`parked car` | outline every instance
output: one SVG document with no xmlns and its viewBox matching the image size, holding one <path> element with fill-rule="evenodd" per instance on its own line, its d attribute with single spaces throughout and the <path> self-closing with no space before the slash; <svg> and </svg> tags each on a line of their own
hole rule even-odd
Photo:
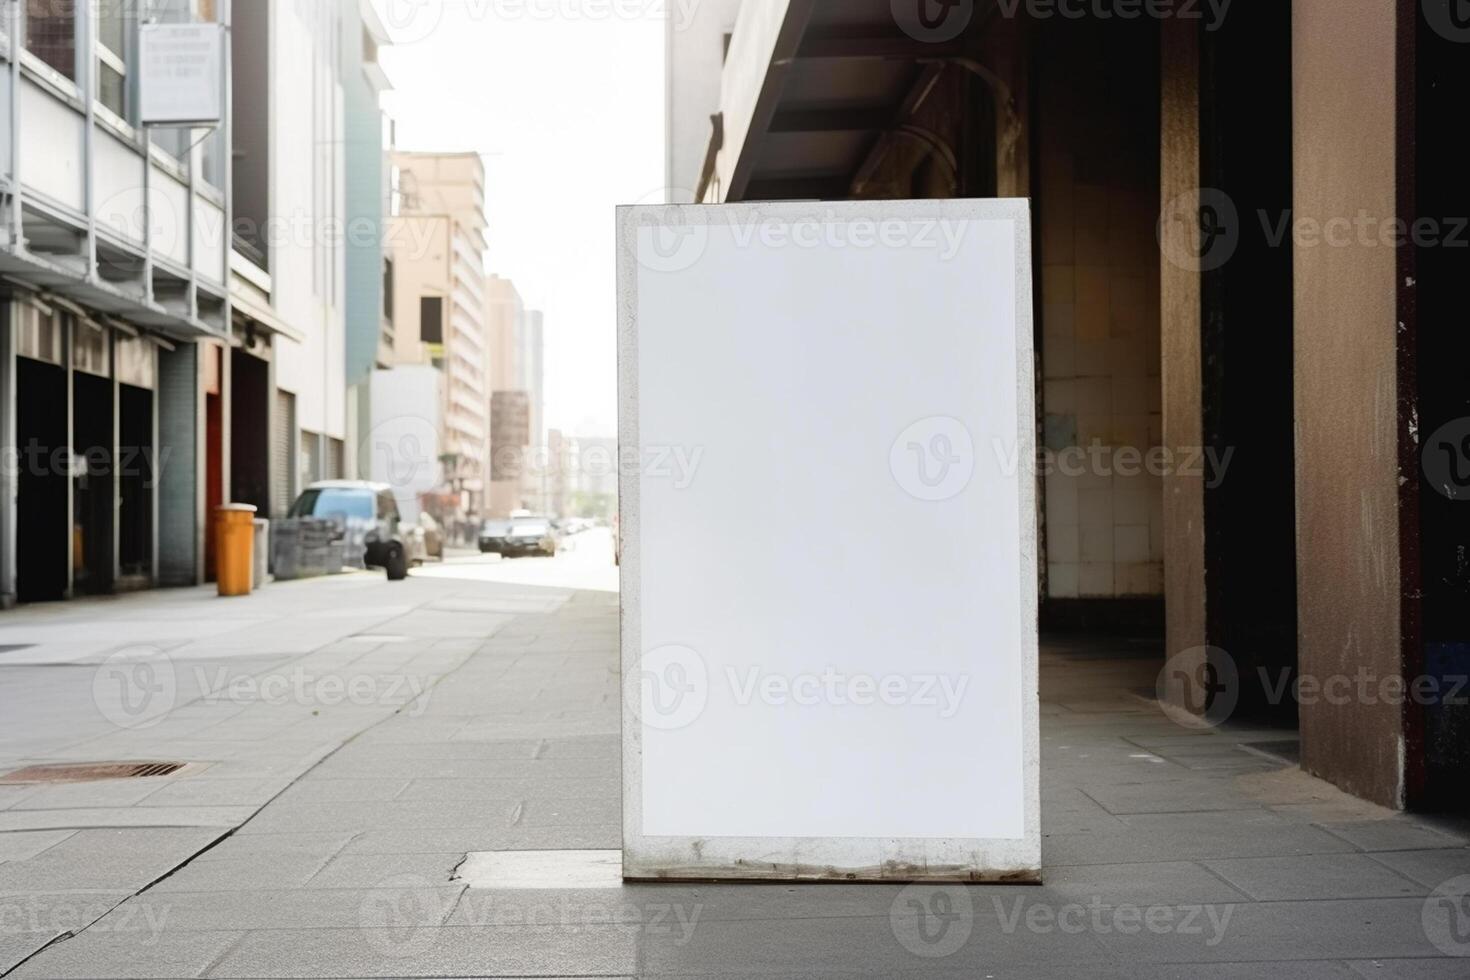
<svg viewBox="0 0 1470 980">
<path fill-rule="evenodd" d="M 531 517 L 518 519 L 513 521 L 503 542 L 501 554 L 508 558 L 525 555 L 538 554 L 553 558 L 556 554 L 558 545 L 556 535 L 549 519 Z"/>
<path fill-rule="evenodd" d="M 442 561 L 444 557 L 445 539 L 443 527 L 425 510 L 420 513 L 419 526 L 423 533 L 425 546 L 425 553 L 428 558 L 432 558 Z"/>
<path fill-rule="evenodd" d="M 511 526 L 511 522 L 504 520 L 488 520 L 483 523 L 479 536 L 479 549 L 482 554 L 494 553 L 503 555 L 505 542 Z"/>
<path fill-rule="evenodd" d="M 399 515 L 390 486 L 362 481 L 323 481 L 309 485 L 294 503 L 288 514 L 290 518 L 311 517 L 336 520 L 348 541 L 361 540 L 366 566 L 385 568 L 388 580 L 398 581 L 407 577 L 413 548 Z"/>
</svg>

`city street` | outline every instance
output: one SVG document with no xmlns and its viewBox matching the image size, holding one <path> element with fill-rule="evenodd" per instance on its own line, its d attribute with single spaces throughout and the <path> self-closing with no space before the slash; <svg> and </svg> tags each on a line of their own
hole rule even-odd
<svg viewBox="0 0 1470 980">
<path fill-rule="evenodd" d="M 185 763 L 171 774 L 66 783 L 0 781 L 0 975 L 19 977 L 569 976 L 1426 977 L 1462 976 L 1465 935 L 1452 929 L 1470 859 L 1458 829 L 1372 807 L 1240 744 L 1276 737 L 1270 732 L 1180 729 L 1140 693 L 1153 685 L 1157 653 L 1137 646 L 1055 641 L 1043 647 L 1044 886 L 620 884 L 617 865 L 620 835 L 616 577 L 607 531 L 585 533 L 553 560 L 458 555 L 393 584 L 374 572 L 268 586 L 247 599 L 223 600 L 202 588 L 26 608 L 0 624 L 0 773 L 45 763 Z"/>
</svg>

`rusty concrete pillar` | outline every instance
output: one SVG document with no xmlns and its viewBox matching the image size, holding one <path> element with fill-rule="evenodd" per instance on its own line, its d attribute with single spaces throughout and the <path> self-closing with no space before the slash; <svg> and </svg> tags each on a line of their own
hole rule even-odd
<svg viewBox="0 0 1470 980">
<path fill-rule="evenodd" d="M 1383 222 L 1397 215 L 1397 3 L 1342 4 L 1336 0 L 1293 0 L 1294 141 L 1295 371 L 1299 670 L 1316 684 L 1363 671 L 1381 680 L 1403 674 L 1404 644 L 1401 618 L 1400 449 L 1403 433 L 1399 381 L 1397 249 L 1350 233 L 1334 238 L 1331 231 L 1364 214 Z M 1304 698 L 1300 711 L 1303 767 L 1353 793 L 1395 808 L 1405 805 L 1404 709 L 1387 698 Z"/>
</svg>

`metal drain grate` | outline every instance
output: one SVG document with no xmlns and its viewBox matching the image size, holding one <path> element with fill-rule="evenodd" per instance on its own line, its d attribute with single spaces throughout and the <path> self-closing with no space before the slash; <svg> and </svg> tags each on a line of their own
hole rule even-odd
<svg viewBox="0 0 1470 980">
<path fill-rule="evenodd" d="M 169 775 L 185 767 L 185 763 L 175 762 L 131 762 L 127 763 L 86 763 L 33 766 L 11 772 L 0 777 L 0 784 L 27 783 L 73 783 L 128 778 L 143 778 Z"/>
</svg>

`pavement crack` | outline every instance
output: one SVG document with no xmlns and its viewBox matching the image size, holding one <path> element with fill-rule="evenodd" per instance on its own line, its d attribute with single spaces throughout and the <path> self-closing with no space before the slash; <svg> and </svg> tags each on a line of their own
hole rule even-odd
<svg viewBox="0 0 1470 980">
<path fill-rule="evenodd" d="M 74 936 L 79 930 L 71 930 L 54 936 L 43 945 L 26 956 L 11 967 L 0 974 L 0 979 L 8 976 L 48 949 Z M 81 929 L 90 928 L 91 923 Z"/>
<path fill-rule="evenodd" d="M 455 896 L 454 901 L 447 913 L 440 921 L 439 926 L 442 927 L 452 921 L 454 916 L 461 904 L 465 895 L 469 890 L 468 885 L 461 888 Z"/>
<path fill-rule="evenodd" d="M 247 936 L 247 932 L 243 931 L 233 939 L 202 969 L 195 974 L 200 977 L 207 977 L 234 949 L 242 944 Z"/>
</svg>

